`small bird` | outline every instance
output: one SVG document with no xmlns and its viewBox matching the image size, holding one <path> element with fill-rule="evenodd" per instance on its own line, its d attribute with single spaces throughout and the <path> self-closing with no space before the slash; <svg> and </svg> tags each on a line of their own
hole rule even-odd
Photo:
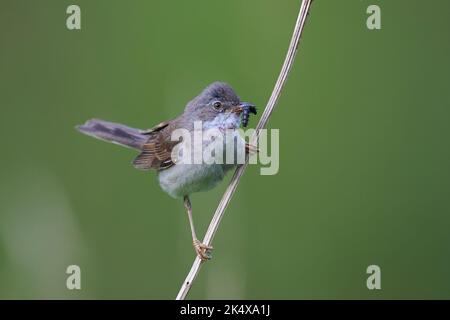
<svg viewBox="0 0 450 320">
<path fill-rule="evenodd" d="M 209 190 L 216 186 L 224 177 L 229 170 L 235 167 L 238 163 L 212 163 L 208 162 L 194 163 L 179 163 L 172 156 L 172 152 L 175 146 L 180 143 L 182 139 L 173 141 L 171 137 L 175 130 L 182 129 L 186 130 L 193 135 L 196 121 L 201 121 L 203 125 L 201 130 L 216 129 L 222 132 L 226 130 L 236 132 L 242 126 L 247 126 L 250 112 L 256 115 L 256 108 L 253 104 L 242 102 L 231 87 L 227 84 L 222 82 L 214 82 L 208 86 L 196 97 L 187 104 L 182 114 L 176 118 L 163 122 L 149 129 L 143 130 L 132 128 L 122 124 L 95 119 L 88 120 L 85 124 L 75 127 L 82 133 L 105 141 L 114 143 L 137 150 L 141 153 L 132 161 L 135 168 L 143 170 L 156 170 L 161 188 L 172 197 L 183 199 L 184 205 L 188 215 L 194 249 L 202 261 L 210 259 L 212 247 L 206 245 L 199 241 L 196 235 L 192 213 L 192 205 L 189 197 L 192 193 Z M 244 145 L 243 149 L 247 153 L 257 152 L 257 148 L 246 143 L 244 139 L 237 134 L 237 143 L 232 147 L 234 151 L 240 143 Z M 202 141 L 203 146 L 207 146 L 212 141 Z M 221 142 L 226 144 L 230 141 L 226 139 Z"/>
</svg>

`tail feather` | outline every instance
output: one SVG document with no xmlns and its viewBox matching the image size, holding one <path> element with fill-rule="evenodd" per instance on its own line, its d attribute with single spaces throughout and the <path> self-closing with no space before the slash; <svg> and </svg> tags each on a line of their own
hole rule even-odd
<svg viewBox="0 0 450 320">
<path fill-rule="evenodd" d="M 87 135 L 94 137 L 98 139 L 117 144 L 134 149 L 141 150 L 143 145 L 147 142 L 148 137 L 141 133 L 141 130 L 129 127 L 122 124 L 110 122 L 102 120 L 96 119 L 90 119 L 85 124 L 76 126 L 77 130 Z"/>
</svg>

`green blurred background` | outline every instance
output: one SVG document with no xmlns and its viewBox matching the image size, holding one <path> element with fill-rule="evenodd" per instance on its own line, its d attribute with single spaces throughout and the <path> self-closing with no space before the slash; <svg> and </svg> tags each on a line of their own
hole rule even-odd
<svg viewBox="0 0 450 320">
<path fill-rule="evenodd" d="M 146 128 L 177 115 L 202 88 L 214 80 L 228 81 L 242 98 L 263 107 L 269 97 L 285 55 L 300 3 L 296 0 L 94 1 L 0 0 L 0 129 L 1 133 L 0 182 L 0 298 L 106 298 L 173 299 L 194 258 L 187 218 L 181 203 L 161 192 L 153 173 L 137 172 L 130 163 L 136 153 L 83 136 L 73 128 L 93 116 L 142 128 Z M 319 298 L 450 298 L 450 155 L 449 144 L 450 2 L 445 0 L 347 1 L 317 0 L 313 3 L 294 68 L 268 127 L 280 129 L 280 172 L 273 176 L 260 176 L 258 166 L 251 166 L 244 175 L 215 239 L 214 259 L 203 268 L 188 298 L 312 299 Z M 192 196 L 198 234 L 203 235 L 229 179 L 212 191 Z M 73 264 L 81 266 L 83 290 L 66 290 L 66 266 Z M 73 3 L 81 7 L 82 31 L 66 30 L 66 7 Z M 371 4 L 381 5 L 382 30 L 371 31 L 366 28 L 366 8 Z M 382 290 L 368 291 L 366 268 L 373 263 L 381 267 Z M 255 126 L 258 117 L 251 118 L 250 125 Z"/>
</svg>

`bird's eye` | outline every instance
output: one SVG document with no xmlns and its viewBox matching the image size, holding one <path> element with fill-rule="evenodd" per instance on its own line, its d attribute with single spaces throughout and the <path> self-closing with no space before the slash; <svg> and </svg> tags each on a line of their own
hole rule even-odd
<svg viewBox="0 0 450 320">
<path fill-rule="evenodd" d="M 213 108 L 216 110 L 220 110 L 222 106 L 222 103 L 218 101 L 217 101 L 213 103 Z"/>
</svg>

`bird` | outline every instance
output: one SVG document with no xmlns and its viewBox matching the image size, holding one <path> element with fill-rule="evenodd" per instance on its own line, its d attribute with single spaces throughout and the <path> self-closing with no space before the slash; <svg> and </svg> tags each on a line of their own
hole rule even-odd
<svg viewBox="0 0 450 320">
<path fill-rule="evenodd" d="M 237 165 L 238 152 L 243 149 L 245 154 L 258 152 L 257 147 L 249 144 L 238 134 L 238 129 L 247 126 L 250 114 L 257 114 L 256 106 L 250 103 L 242 102 L 230 85 L 223 82 L 215 82 L 209 85 L 186 105 L 183 112 L 176 118 L 162 122 L 148 129 L 141 130 L 118 123 L 97 119 L 88 120 L 84 124 L 75 126 L 77 130 L 89 136 L 140 151 L 133 162 L 134 167 L 141 170 L 153 170 L 157 172 L 158 181 L 163 191 L 174 198 L 182 200 L 188 216 L 193 246 L 198 257 L 203 261 L 211 259 L 211 251 L 213 247 L 203 243 L 198 239 L 195 228 L 190 197 L 192 193 L 210 190 L 219 184 L 230 170 Z M 179 157 L 175 156 L 174 150 L 185 142 L 186 135 L 173 140 L 174 133 L 181 132 L 188 133 L 187 138 L 193 137 L 196 127 L 196 123 L 202 123 L 201 133 L 213 129 L 220 133 L 231 132 L 233 140 L 222 140 L 213 138 L 200 141 L 202 148 L 209 147 L 215 147 L 218 152 L 212 156 L 216 157 L 218 153 L 225 152 L 227 144 L 234 143 L 232 147 L 234 161 L 219 162 L 203 161 L 196 163 L 179 161 Z M 192 155 L 194 151 L 181 148 L 181 154 Z"/>
</svg>

